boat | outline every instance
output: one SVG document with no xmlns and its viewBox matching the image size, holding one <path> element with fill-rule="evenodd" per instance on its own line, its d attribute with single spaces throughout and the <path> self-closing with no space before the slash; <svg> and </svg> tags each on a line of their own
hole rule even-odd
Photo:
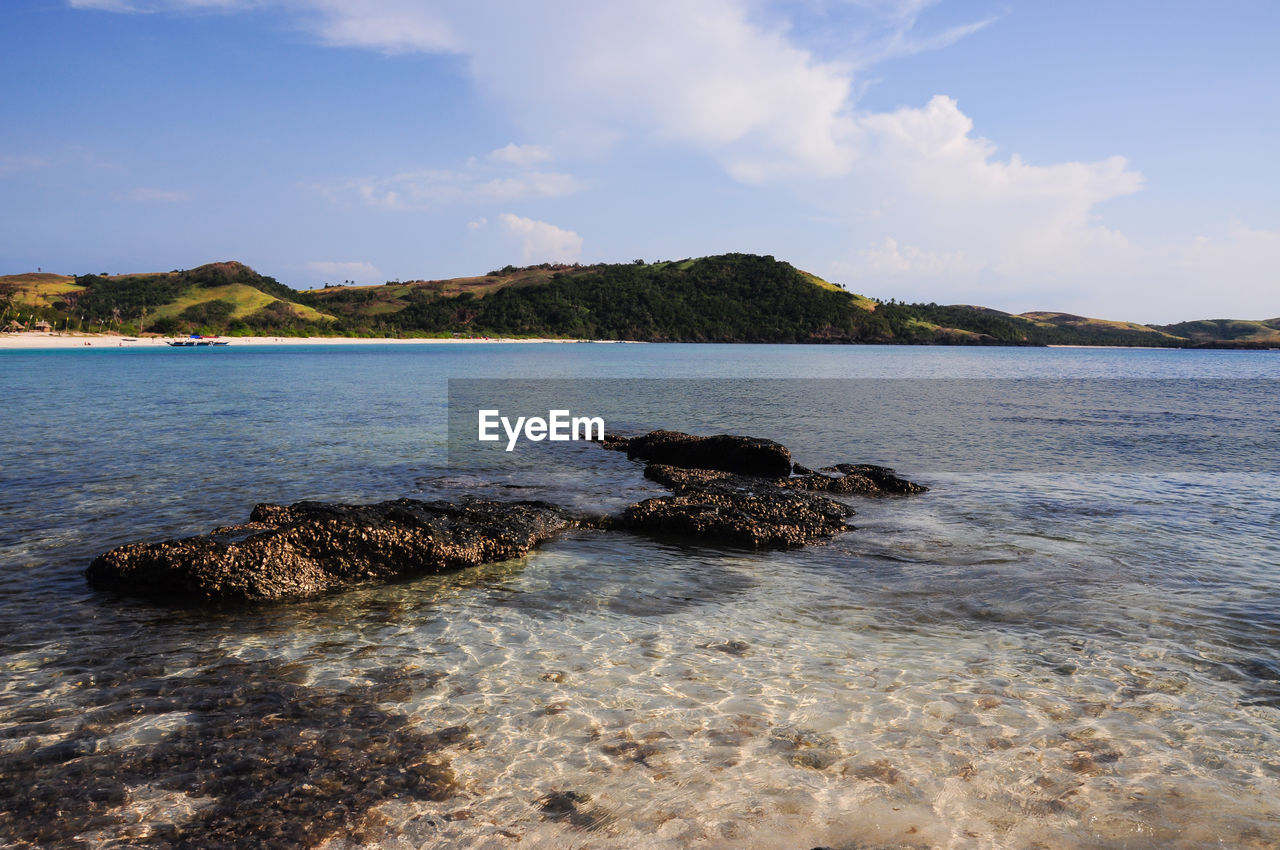
<svg viewBox="0 0 1280 850">
<path fill-rule="evenodd" d="M 205 337 L 194 334 L 184 339 L 166 340 L 166 344 L 173 347 L 195 347 L 224 346 L 229 345 L 229 341 L 219 339 L 215 337 Z"/>
</svg>

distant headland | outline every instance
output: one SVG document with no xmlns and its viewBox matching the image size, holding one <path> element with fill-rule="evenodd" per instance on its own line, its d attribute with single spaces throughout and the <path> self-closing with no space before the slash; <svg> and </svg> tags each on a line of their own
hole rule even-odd
<svg viewBox="0 0 1280 850">
<path fill-rule="evenodd" d="M 374 286 L 330 285 L 314 290 L 295 290 L 240 263 L 226 262 L 156 273 L 61 275 L 41 272 L 0 276 L 0 329 L 9 332 L 113 333 L 125 337 L 185 336 L 192 333 L 263 338 L 517 339 L 521 338 L 739 343 L 853 343 L 955 345 L 1054 345 L 1245 348 L 1280 348 L 1280 318 L 1255 321 L 1216 319 L 1157 326 L 1090 318 L 1055 312 L 1008 313 L 984 307 L 879 301 L 850 292 L 770 256 L 727 254 L 672 262 L 582 265 L 549 264 L 502 268 L 481 276 L 440 280 L 393 281 Z"/>
</svg>

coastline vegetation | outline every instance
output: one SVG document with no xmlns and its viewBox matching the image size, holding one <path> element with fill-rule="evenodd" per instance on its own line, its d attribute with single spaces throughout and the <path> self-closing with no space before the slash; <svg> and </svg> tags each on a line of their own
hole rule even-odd
<svg viewBox="0 0 1280 850">
<path fill-rule="evenodd" d="M 299 292 L 238 262 L 214 263 L 187 270 L 124 275 L 92 274 L 68 276 L 39 273 L 0 277 L 0 324 L 28 327 L 43 321 L 54 329 L 164 335 L 391 337 L 533 337 L 685 342 L 874 343 L 974 345 L 1106 345 L 1164 347 L 1269 347 L 1280 344 L 1280 321 L 1206 320 L 1159 327 L 1046 312 L 1015 315 L 983 307 L 879 301 L 855 294 L 767 255 L 728 254 L 701 258 L 649 263 L 639 260 L 624 264 L 507 266 L 476 277 L 441 280 L 390 281 L 376 286 L 334 285 Z"/>
</svg>

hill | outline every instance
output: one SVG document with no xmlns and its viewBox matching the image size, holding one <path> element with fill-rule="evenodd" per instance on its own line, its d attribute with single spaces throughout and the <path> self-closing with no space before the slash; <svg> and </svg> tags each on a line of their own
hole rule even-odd
<svg viewBox="0 0 1280 850">
<path fill-rule="evenodd" d="M 1203 344 L 1230 343 L 1242 347 L 1264 346 L 1273 347 L 1280 345 L 1280 318 L 1259 321 L 1253 321 L 1222 319 L 1191 321 L 1165 326 L 1156 326 L 1159 330 Z"/>
<path fill-rule="evenodd" d="M 0 297 L 6 298 L 6 303 L 10 301 L 27 305 L 34 308 L 52 308 L 55 303 L 63 300 L 68 293 L 79 292 L 82 288 L 77 286 L 73 277 L 47 273 L 27 273 L 0 277 Z"/>
<path fill-rule="evenodd" d="M 1136 323 L 1084 317 L 1067 313 L 1042 311 L 1017 314 L 1022 318 L 1032 322 L 1042 329 L 1043 337 L 1048 344 L 1072 344 L 1162 347 L 1174 347 L 1184 345 L 1187 340 L 1153 327 Z"/>
<path fill-rule="evenodd" d="M 55 327 L 82 330 L 114 330 L 127 333 L 185 334 L 196 331 L 230 333 L 271 333 L 307 331 L 330 323 L 333 319 L 298 301 L 298 292 L 237 262 L 220 262 L 192 269 L 153 273 L 69 276 L 24 274 L 0 277 L 0 301 L 7 316 L 14 313 L 51 322 Z"/>
<path fill-rule="evenodd" d="M 733 254 L 674 262 L 571 266 L 507 267 L 480 278 L 367 287 L 331 288 L 312 292 L 309 304 L 338 317 L 341 325 L 361 329 L 381 321 L 393 321 L 399 330 L 430 333 L 465 332 L 489 335 L 535 336 L 699 342 L 710 341 L 735 342 L 868 341 L 895 337 L 903 329 L 878 312 L 875 304 L 769 257 Z"/>
<path fill-rule="evenodd" d="M 238 262 L 215 263 L 188 270 L 122 275 L 23 274 L 0 277 L 0 301 L 5 318 L 43 319 L 60 328 L 174 335 L 192 333 L 333 336 L 528 336 L 694 342 L 793 342 L 1015 345 L 1087 345 L 1267 347 L 1280 343 L 1280 319 L 1260 322 L 1210 320 L 1158 327 L 1051 312 L 1013 314 L 973 305 L 906 304 L 859 296 L 770 256 L 731 254 L 656 263 L 508 266 L 480 276 L 440 280 L 395 281 L 375 286 L 332 286 L 299 292 Z"/>
</svg>

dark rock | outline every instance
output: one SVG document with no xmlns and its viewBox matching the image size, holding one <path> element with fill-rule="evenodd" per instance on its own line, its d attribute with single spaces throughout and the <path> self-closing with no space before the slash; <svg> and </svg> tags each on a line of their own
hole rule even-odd
<svg viewBox="0 0 1280 850">
<path fill-rule="evenodd" d="M 608 826 L 615 821 L 616 817 L 606 810 L 592 803 L 590 795 L 572 790 L 567 791 L 552 791 L 538 800 L 539 807 L 545 817 L 551 820 L 567 822 L 575 828 L 592 831 L 599 830 Z"/>
<path fill-rule="evenodd" d="M 851 768 L 847 774 L 859 779 L 871 781 L 878 781 L 890 785 L 897 785 L 902 779 L 902 773 L 886 759 L 878 760 Z"/>
<path fill-rule="evenodd" d="M 719 651 L 729 655 L 741 657 L 747 655 L 750 649 L 750 645 L 744 641 L 738 640 L 730 640 L 717 643 L 701 644 L 701 648 L 711 649 Z"/>
<path fill-rule="evenodd" d="M 638 741 L 624 739 L 615 743 L 603 745 L 600 749 L 606 754 L 619 759 L 649 766 L 649 759 L 662 753 L 664 748 L 650 741 Z"/>
<path fill-rule="evenodd" d="M 174 596 L 204 599 L 258 600 L 306 597 L 370 581 L 383 581 L 454 570 L 517 557 L 545 539 L 579 524 L 569 513 L 546 503 L 469 500 L 459 503 L 402 499 L 364 506 L 303 502 L 291 505 L 258 504 L 246 525 L 219 529 L 213 534 L 163 542 L 128 544 L 97 557 L 85 573 L 90 583 L 98 588 L 152 596 Z"/>
<path fill-rule="evenodd" d="M 598 441 L 602 447 L 608 450 L 621 451 L 627 451 L 632 438 L 613 433 L 606 433 L 602 439 Z"/>
<path fill-rule="evenodd" d="M 627 439 L 625 449 L 629 457 L 683 468 L 708 469 L 770 477 L 787 476 L 791 470 L 791 457 L 788 448 L 770 440 L 736 435 L 720 435 L 700 437 L 674 431 L 658 430 L 644 435 Z M 619 449 L 624 438 L 618 437 L 606 435 L 606 447 Z"/>
<path fill-rule="evenodd" d="M 926 488 L 896 476 L 890 468 L 868 465 L 841 464 L 816 472 L 800 465 L 792 466 L 788 449 L 772 441 L 740 436 L 693 437 L 679 432 L 657 431 L 631 439 L 608 434 L 604 445 L 615 450 L 625 449 L 630 457 L 647 459 L 644 476 L 673 490 L 674 496 L 653 498 L 631 506 L 607 522 L 607 526 L 654 534 L 695 537 L 712 542 L 755 548 L 787 549 L 825 540 L 851 528 L 845 521 L 854 512 L 848 506 L 817 493 L 872 495 L 922 493 Z"/>
<path fill-rule="evenodd" d="M 683 470 L 651 463 L 646 469 L 646 476 L 672 488 L 677 495 L 649 499 L 629 507 L 610 521 L 612 527 L 644 532 L 696 537 L 714 542 L 761 549 L 787 549 L 830 538 L 850 528 L 844 520 L 854 512 L 847 506 L 818 494 L 791 491 L 781 487 L 772 479 L 701 470 Z"/>
<path fill-rule="evenodd" d="M 291 505 L 259 504 L 245 524 L 218 528 L 206 535 L 154 543 L 128 544 L 98 556 L 85 573 L 96 588 L 141 595 L 206 600 L 268 600 L 307 597 L 360 584 L 452 571 L 517 557 L 549 537 L 574 527 L 615 528 L 654 534 L 693 537 L 709 542 L 756 548 L 787 549 L 825 540 L 847 530 L 851 508 L 821 493 L 873 495 L 920 493 L 925 489 L 880 466 L 841 464 L 815 472 L 792 462 L 788 448 L 770 440 L 736 435 L 697 436 L 661 430 L 633 437 L 606 434 L 601 445 L 649 461 L 644 475 L 670 488 L 674 495 L 645 500 L 610 518 L 583 518 L 544 502 L 500 502 L 471 498 L 459 503 L 402 499 L 365 506 L 306 502 Z"/>
<path fill-rule="evenodd" d="M 807 470 L 794 476 L 780 475 L 774 476 L 742 475 L 707 467 L 691 468 L 662 463 L 650 463 L 645 469 L 645 477 L 670 488 L 678 494 L 694 490 L 702 490 L 714 485 L 719 489 L 726 487 L 742 490 L 758 489 L 765 483 L 773 487 L 848 495 L 866 495 L 871 496 L 916 494 L 926 492 L 928 488 L 897 476 L 893 469 L 881 466 L 843 463 L 815 472 L 797 464 L 795 470 Z"/>
<path fill-rule="evenodd" d="M 386 829 L 377 807 L 390 800 L 443 802 L 465 793 L 450 766 L 452 749 L 469 737 L 465 726 L 427 731 L 407 715 L 387 707 L 391 693 L 379 682 L 335 689 L 297 684 L 282 664 L 230 661 L 187 671 L 75 689 L 70 695 L 81 729 L 67 744 L 6 751 L 0 775 L 0 844 L 6 847 L 148 847 L 181 850 L 234 850 L 264 847 L 318 847 L 335 838 L 360 846 L 379 846 Z M 138 809 L 125 805 L 139 787 L 206 801 L 189 817 L 157 807 L 146 816 L 144 834 L 136 835 Z M 158 741 L 119 747 L 108 743 L 110 736 L 145 718 L 171 717 L 180 712 L 186 721 Z M 63 708 L 48 700 L 41 710 L 51 713 Z M 56 746 L 58 758 L 46 757 Z"/>
<path fill-rule="evenodd" d="M 823 771 L 844 756 L 834 738 L 808 729 L 778 729 L 771 734 L 770 747 L 783 753 L 787 761 L 794 766 Z"/>
<path fill-rule="evenodd" d="M 714 470 L 681 468 L 664 464 L 650 463 L 644 469 L 644 477 L 665 486 L 678 495 L 710 489 L 739 490 L 755 490 L 777 485 L 775 481 Z"/>
<path fill-rule="evenodd" d="M 926 492 L 928 488 L 897 476 L 892 468 L 874 465 L 841 463 L 817 472 L 802 473 L 783 482 L 784 486 L 814 491 L 874 496 L 887 495 L 905 495 Z"/>
</svg>

